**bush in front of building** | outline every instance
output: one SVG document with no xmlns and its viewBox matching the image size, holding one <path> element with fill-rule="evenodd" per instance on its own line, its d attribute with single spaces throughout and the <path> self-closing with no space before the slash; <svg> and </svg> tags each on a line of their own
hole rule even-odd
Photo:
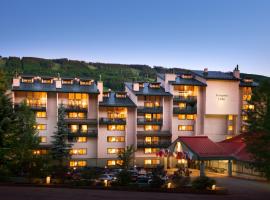
<svg viewBox="0 0 270 200">
<path fill-rule="evenodd" d="M 216 181 L 215 180 L 210 178 L 206 176 L 201 176 L 203 177 L 199 177 L 195 179 L 192 183 L 192 187 L 195 189 L 203 190 L 206 189 L 213 187 L 211 186 L 216 184 Z"/>
<path fill-rule="evenodd" d="M 129 185 L 132 181 L 131 174 L 130 172 L 126 170 L 124 170 L 120 171 L 117 175 L 117 179 L 115 183 L 112 185 L 119 186 L 125 186 Z"/>
<path fill-rule="evenodd" d="M 189 184 L 190 182 L 190 177 L 187 176 L 183 176 L 179 174 L 175 174 L 171 179 L 172 185 L 172 187 L 176 188 L 180 188 Z"/>
</svg>

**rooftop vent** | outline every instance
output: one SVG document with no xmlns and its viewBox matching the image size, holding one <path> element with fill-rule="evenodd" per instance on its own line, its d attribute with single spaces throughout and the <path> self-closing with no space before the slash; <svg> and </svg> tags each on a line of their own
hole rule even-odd
<svg viewBox="0 0 270 200">
<path fill-rule="evenodd" d="M 150 83 L 149 86 L 151 88 L 160 88 L 160 83 L 158 82 L 154 83 Z"/>
<path fill-rule="evenodd" d="M 204 73 L 203 71 L 204 75 L 206 75 L 208 74 L 208 68 L 204 68 Z"/>
</svg>

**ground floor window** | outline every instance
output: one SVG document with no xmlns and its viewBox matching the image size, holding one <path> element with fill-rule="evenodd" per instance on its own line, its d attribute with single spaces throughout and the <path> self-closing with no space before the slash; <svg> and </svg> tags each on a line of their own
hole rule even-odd
<svg viewBox="0 0 270 200">
<path fill-rule="evenodd" d="M 156 165 L 160 164 L 160 160 L 158 159 L 145 159 L 144 162 L 145 165 Z"/>
<path fill-rule="evenodd" d="M 193 131 L 194 129 L 193 125 L 179 125 L 178 128 L 179 131 Z"/>
<path fill-rule="evenodd" d="M 75 160 L 71 161 L 70 161 L 69 165 L 71 166 L 69 167 L 85 167 L 87 164 L 88 163 L 84 160 L 73 161 Z"/>
<path fill-rule="evenodd" d="M 124 142 L 125 141 L 125 137 L 123 136 L 108 136 L 107 138 L 107 142 Z"/>
<path fill-rule="evenodd" d="M 37 149 L 39 150 L 34 150 L 33 153 L 35 155 L 46 155 L 48 152 L 48 150 L 44 149 Z"/>
<path fill-rule="evenodd" d="M 87 137 L 77 137 L 76 141 L 79 143 L 83 143 L 87 142 Z"/>
<path fill-rule="evenodd" d="M 70 152 L 71 155 L 86 155 L 87 153 L 87 149 L 85 148 L 80 148 L 76 149 L 71 149 Z"/>
<path fill-rule="evenodd" d="M 116 154 L 120 153 L 124 151 L 124 148 L 107 148 L 107 153 L 110 154 Z"/>
<path fill-rule="evenodd" d="M 159 150 L 159 148 L 145 148 L 144 151 L 145 154 L 157 153 Z"/>
<path fill-rule="evenodd" d="M 121 165 L 123 164 L 123 161 L 121 160 L 108 160 L 107 163 L 108 166 L 112 166 Z"/>
</svg>

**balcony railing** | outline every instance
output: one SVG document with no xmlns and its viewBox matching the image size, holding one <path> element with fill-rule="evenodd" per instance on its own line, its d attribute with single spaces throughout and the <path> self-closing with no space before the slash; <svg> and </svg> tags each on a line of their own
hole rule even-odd
<svg viewBox="0 0 270 200">
<path fill-rule="evenodd" d="M 163 137 L 161 136 L 166 137 L 171 137 L 172 135 L 170 131 L 137 131 L 137 136 L 145 136 L 143 137 L 148 136 L 158 136 Z"/>
<path fill-rule="evenodd" d="M 197 112 L 197 108 L 196 106 L 192 107 L 190 106 L 188 106 L 184 108 L 176 107 L 173 108 L 173 114 L 196 114 Z"/>
<path fill-rule="evenodd" d="M 152 142 L 151 143 L 143 141 L 138 141 L 137 143 L 137 147 L 140 148 L 166 148 L 170 146 L 171 144 L 171 142 L 169 141 Z"/>
<path fill-rule="evenodd" d="M 143 107 L 138 107 L 137 110 L 138 113 L 163 113 L 163 107 L 159 106 L 160 107 L 147 107 L 141 106 Z"/>
<path fill-rule="evenodd" d="M 99 124 L 107 124 L 105 125 L 116 124 L 125 125 L 126 123 L 126 119 L 124 118 L 100 118 L 99 120 Z"/>
<path fill-rule="evenodd" d="M 84 107 L 76 105 L 64 105 L 66 113 L 67 112 L 87 112 L 88 110 L 88 108 L 86 107 Z"/>
<path fill-rule="evenodd" d="M 95 119 L 79 118 L 65 118 L 65 121 L 69 124 L 82 124 L 95 125 L 97 124 L 97 120 Z"/>
<path fill-rule="evenodd" d="M 30 110 L 37 111 L 46 111 L 46 104 L 27 104 L 27 106 L 28 106 L 32 109 Z M 15 109 L 21 104 L 19 103 L 15 103 L 14 105 Z"/>
<path fill-rule="evenodd" d="M 151 118 L 153 119 L 143 118 L 138 118 L 137 120 L 137 124 L 140 125 L 162 125 L 163 121 L 162 119 L 155 119 Z"/>
<path fill-rule="evenodd" d="M 75 131 L 75 132 L 70 129 L 69 128 L 68 136 L 71 137 L 97 137 L 97 130 L 93 130 L 81 131 L 82 130 Z"/>
<path fill-rule="evenodd" d="M 177 103 L 178 102 L 180 102 L 193 103 L 197 101 L 197 96 L 174 96 L 173 99 L 173 101 Z"/>
</svg>

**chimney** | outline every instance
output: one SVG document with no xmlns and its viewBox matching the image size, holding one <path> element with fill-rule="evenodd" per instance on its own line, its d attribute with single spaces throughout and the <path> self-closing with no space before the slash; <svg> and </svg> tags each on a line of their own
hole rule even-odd
<svg viewBox="0 0 270 200">
<path fill-rule="evenodd" d="M 204 68 L 204 74 L 207 75 L 208 73 L 208 68 Z"/>
<path fill-rule="evenodd" d="M 135 91 L 139 91 L 139 83 L 133 83 L 133 90 Z"/>
<path fill-rule="evenodd" d="M 240 79 L 240 72 L 238 64 L 233 71 L 233 75 L 235 78 Z"/>
<path fill-rule="evenodd" d="M 12 87 L 19 87 L 20 85 L 20 78 L 18 77 L 14 78 L 13 79 Z"/>
<path fill-rule="evenodd" d="M 102 81 L 98 81 L 97 84 L 97 89 L 98 89 L 100 94 L 98 96 L 98 101 L 101 102 L 103 101 L 103 82 Z"/>
<path fill-rule="evenodd" d="M 56 83 L 56 88 L 62 88 L 62 83 L 61 78 L 59 78 L 55 81 Z"/>
</svg>

